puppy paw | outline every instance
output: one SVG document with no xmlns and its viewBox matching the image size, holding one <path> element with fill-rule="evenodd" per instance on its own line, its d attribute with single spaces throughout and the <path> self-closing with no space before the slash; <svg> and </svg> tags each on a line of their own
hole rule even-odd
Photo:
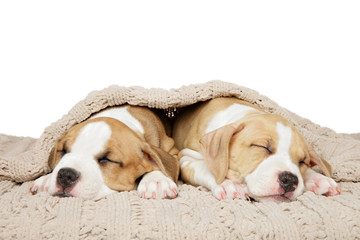
<svg viewBox="0 0 360 240">
<path fill-rule="evenodd" d="M 177 187 L 175 183 L 169 178 L 164 175 L 161 171 L 154 171 L 144 175 L 138 186 L 137 190 L 139 195 L 143 198 L 148 199 L 171 199 L 176 197 L 177 195 Z"/>
<path fill-rule="evenodd" d="M 219 200 L 230 199 L 240 199 L 249 200 L 249 196 L 246 192 L 246 187 L 243 185 L 232 181 L 228 179 L 225 179 L 222 184 L 215 186 L 212 190 L 213 195 Z"/>
<path fill-rule="evenodd" d="M 341 190 L 339 185 L 332 179 L 316 172 L 310 169 L 311 170 L 308 170 L 305 176 L 304 182 L 305 186 L 306 189 L 315 193 L 315 194 L 329 196 L 334 196 L 339 195 Z"/>
<path fill-rule="evenodd" d="M 38 192 L 47 191 L 48 191 L 49 185 L 50 174 L 43 176 L 35 180 L 32 185 L 31 184 L 30 190 L 32 194 L 37 194 Z"/>
</svg>

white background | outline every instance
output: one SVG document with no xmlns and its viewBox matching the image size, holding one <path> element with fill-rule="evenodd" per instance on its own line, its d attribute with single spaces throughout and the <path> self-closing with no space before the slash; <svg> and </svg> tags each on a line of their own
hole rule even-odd
<svg viewBox="0 0 360 240">
<path fill-rule="evenodd" d="M 235 83 L 258 91 L 290 110 L 323 126 L 329 127 L 338 132 L 360 132 L 359 92 L 360 68 L 360 1 L 222 1 L 47 1 L 0 1 L 0 133 L 13 135 L 39 137 L 45 128 L 59 119 L 90 92 L 114 84 L 125 86 L 135 85 L 168 89 L 211 80 L 221 80 Z"/>
</svg>

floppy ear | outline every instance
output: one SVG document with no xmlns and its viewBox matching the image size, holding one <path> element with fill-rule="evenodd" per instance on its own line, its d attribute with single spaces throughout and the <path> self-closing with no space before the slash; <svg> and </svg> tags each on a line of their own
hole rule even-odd
<svg viewBox="0 0 360 240">
<path fill-rule="evenodd" d="M 208 168 L 215 178 L 218 185 L 224 181 L 224 180 L 228 171 L 229 163 L 229 150 L 231 138 L 237 133 L 241 131 L 245 127 L 244 123 L 237 122 L 232 124 L 227 125 L 204 135 L 200 141 L 202 151 L 204 155 Z"/>
<path fill-rule="evenodd" d="M 48 166 L 50 167 L 51 171 L 55 168 L 58 162 L 59 158 L 57 158 L 58 142 L 59 142 L 61 138 L 58 138 L 55 143 L 53 148 L 51 150 L 49 154 L 48 161 Z"/>
<path fill-rule="evenodd" d="M 314 165 L 318 165 L 325 176 L 332 178 L 331 177 L 332 173 L 330 164 L 326 161 L 320 157 L 318 155 L 308 143 L 308 150 L 310 157 L 310 164 L 312 168 Z"/>
<path fill-rule="evenodd" d="M 148 156 L 150 161 L 154 164 L 156 164 L 165 175 L 170 178 L 176 183 L 178 179 L 180 166 L 178 161 L 176 158 L 165 151 L 157 147 L 150 145 L 146 143 L 143 143 L 141 147 L 141 148 L 144 154 Z"/>
<path fill-rule="evenodd" d="M 57 148 L 53 147 L 49 154 L 48 161 L 48 165 L 51 169 L 52 171 L 55 167 L 55 155 L 56 151 L 54 150 Z"/>
</svg>

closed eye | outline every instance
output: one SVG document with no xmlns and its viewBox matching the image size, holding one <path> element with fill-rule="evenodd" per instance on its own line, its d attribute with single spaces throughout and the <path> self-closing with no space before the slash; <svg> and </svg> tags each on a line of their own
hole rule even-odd
<svg viewBox="0 0 360 240">
<path fill-rule="evenodd" d="M 121 162 L 111 160 L 107 157 L 109 153 L 110 152 L 106 152 L 104 155 L 98 158 L 97 159 L 98 163 L 103 166 L 104 166 L 108 163 L 112 163 L 117 164 L 121 167 L 125 166 L 124 165 L 123 162 L 119 161 Z"/>
<path fill-rule="evenodd" d="M 98 159 L 98 161 L 101 165 L 105 165 L 107 163 L 111 161 L 107 158 L 106 157 Z"/>
<path fill-rule="evenodd" d="M 58 152 L 61 156 L 62 157 L 66 154 L 68 153 L 68 148 L 66 146 L 67 141 L 66 140 L 63 144 L 62 149 L 60 150 L 58 150 Z"/>
<path fill-rule="evenodd" d="M 306 160 L 306 155 L 303 160 L 299 161 L 299 166 L 307 165 Z"/>
<path fill-rule="evenodd" d="M 62 157 L 69 152 L 66 150 L 68 149 L 64 148 L 62 149 L 57 151 L 61 156 Z"/>
<path fill-rule="evenodd" d="M 269 147 L 261 145 L 255 144 L 251 144 L 250 147 L 257 147 L 262 148 L 266 150 L 268 154 L 272 154 L 273 153 L 269 148 Z"/>
<path fill-rule="evenodd" d="M 67 152 L 67 151 L 63 149 L 63 150 L 58 151 L 62 157 L 63 156 L 68 153 Z"/>
<path fill-rule="evenodd" d="M 119 161 L 121 162 L 114 161 L 107 158 L 100 158 L 102 159 L 98 159 L 99 164 L 103 165 L 103 166 L 107 164 L 108 163 L 118 164 L 121 168 L 122 167 L 124 166 L 123 162 Z"/>
</svg>

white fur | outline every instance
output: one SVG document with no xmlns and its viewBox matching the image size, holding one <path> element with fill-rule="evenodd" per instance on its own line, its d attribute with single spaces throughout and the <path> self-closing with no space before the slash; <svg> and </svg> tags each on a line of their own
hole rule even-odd
<svg viewBox="0 0 360 240">
<path fill-rule="evenodd" d="M 250 174 L 245 179 L 246 186 L 226 179 L 219 185 L 217 185 L 214 177 L 208 168 L 202 154 L 198 152 L 188 149 L 181 150 L 183 156 L 180 160 L 182 170 L 186 166 L 190 167 L 194 169 L 194 183 L 206 187 L 212 191 L 214 196 L 219 199 L 232 198 L 240 198 L 244 199 L 248 197 L 248 195 L 256 199 L 276 194 L 275 190 L 279 188 L 278 177 L 281 172 L 287 171 L 292 173 L 298 177 L 298 185 L 294 192 L 288 194 L 292 201 L 303 192 L 304 188 L 303 180 L 300 172 L 298 166 L 291 161 L 289 152 L 292 140 L 292 131 L 290 127 L 286 126 L 281 123 L 277 123 L 276 130 L 279 140 L 276 153 L 266 159 Z"/>
<path fill-rule="evenodd" d="M 60 187 L 56 184 L 58 172 L 61 168 L 67 167 L 72 168 L 81 173 L 81 175 L 78 181 L 68 194 L 86 199 L 98 199 L 106 195 L 115 191 L 105 185 L 100 167 L 96 161 L 95 156 L 102 152 L 105 144 L 110 138 L 112 133 L 111 128 L 104 122 L 100 121 L 87 124 L 81 129 L 73 145 L 72 145 L 69 153 L 64 155 L 55 168 L 52 173 L 38 178 L 31 187 L 31 191 L 34 193 L 41 191 L 47 191 L 51 194 L 55 194 L 61 191 Z M 139 194 L 145 198 L 173 198 L 177 196 L 177 185 L 160 171 L 154 171 L 144 175 L 138 187 Z M 102 117 L 108 117 L 116 119 L 122 122 L 131 129 L 143 134 L 144 130 L 140 122 L 132 116 L 127 110 L 128 106 L 123 107 L 114 108 L 103 111 L 92 116 L 91 119 Z"/>
<path fill-rule="evenodd" d="M 127 111 L 128 107 L 129 106 L 125 106 L 123 107 L 111 108 L 103 111 L 92 116 L 91 119 L 102 117 L 108 117 L 116 119 L 120 121 L 130 128 L 131 129 L 139 132 L 144 135 L 144 130 L 140 122 L 135 118 Z"/>
<path fill-rule="evenodd" d="M 212 188 L 212 192 L 215 197 L 220 200 L 229 199 L 237 199 L 235 198 L 243 199 L 247 199 L 249 198 L 247 193 L 248 191 L 245 185 L 233 181 L 229 179 L 225 179 L 222 183 Z"/>
<path fill-rule="evenodd" d="M 184 167 L 188 166 L 194 169 L 194 182 L 198 185 L 204 186 L 208 188 L 209 189 L 211 189 L 217 185 L 214 177 L 207 166 L 204 158 L 202 154 L 193 150 L 185 148 L 179 154 L 183 155 L 180 160 L 180 165 L 181 169 L 186 168 Z"/>
<path fill-rule="evenodd" d="M 104 122 L 100 121 L 100 122 L 89 123 L 80 130 L 79 134 L 71 148 L 69 153 L 65 154 L 51 173 L 36 180 L 31 188 L 34 192 L 43 190 L 47 191 L 51 194 L 55 194 L 61 190 L 56 183 L 58 172 L 61 168 L 68 167 L 77 170 L 81 175 L 77 183 L 68 193 L 74 196 L 86 199 L 98 199 L 114 191 L 106 186 L 103 179 L 101 170 L 95 158 L 96 155 L 102 152 L 105 144 L 109 139 L 111 135 L 111 128 Z"/>
<path fill-rule="evenodd" d="M 175 198 L 177 195 L 177 187 L 175 183 L 169 178 L 164 175 L 161 171 L 153 171 L 144 175 L 138 186 L 137 190 L 139 195 L 144 198 L 148 199 L 167 198 Z"/>
<path fill-rule="evenodd" d="M 298 186 L 292 194 L 291 198 L 294 199 L 298 196 L 303 192 L 304 188 L 303 180 L 299 169 L 297 165 L 292 162 L 289 153 L 290 148 L 292 140 L 292 132 L 291 128 L 282 124 L 278 122 L 276 128 L 279 140 L 277 149 L 276 153 L 270 156 L 261 163 L 258 166 L 252 173 L 245 177 L 245 181 L 247 185 L 250 195 L 255 198 L 267 196 L 271 195 L 275 195 L 276 191 L 274 191 L 278 186 L 278 177 L 280 173 L 286 171 L 290 172 L 295 175 L 298 179 Z"/>
<path fill-rule="evenodd" d="M 340 193 L 340 189 L 336 182 L 332 179 L 316 172 L 313 170 L 309 168 L 306 172 L 304 178 L 305 185 L 306 189 L 313 192 L 317 194 L 336 195 Z"/>
<path fill-rule="evenodd" d="M 184 149 L 181 151 L 183 156 L 180 160 L 181 170 L 186 166 L 188 166 L 194 169 L 194 183 L 197 185 L 204 186 L 211 190 L 212 190 L 214 196 L 219 199 L 223 199 L 224 195 L 227 198 L 247 198 L 246 190 L 243 186 L 239 184 L 226 179 L 223 184 L 218 185 L 214 177 L 207 166 L 202 153 L 194 151 L 190 149 Z M 254 108 L 245 105 L 234 103 L 224 110 L 217 113 L 209 123 L 204 133 L 208 133 L 222 127 L 240 120 L 244 117 L 250 112 L 255 111 L 259 111 Z"/>
<path fill-rule="evenodd" d="M 227 179 L 222 183 L 217 185 L 214 177 L 208 168 L 201 152 L 197 152 L 190 149 L 183 149 L 181 152 L 183 156 L 180 161 L 182 171 L 186 167 L 191 167 L 194 171 L 194 184 L 204 186 L 211 190 L 213 194 L 217 199 L 234 198 L 247 198 L 250 196 L 258 200 L 269 200 L 276 201 L 286 199 L 276 195 L 283 195 L 283 190 L 278 182 L 279 174 L 283 172 L 290 172 L 298 178 L 298 185 L 294 191 L 286 193 L 285 196 L 290 200 L 294 200 L 306 189 L 312 191 L 317 194 L 336 195 L 340 193 L 340 188 L 334 180 L 318 173 L 309 168 L 305 174 L 303 179 L 298 167 L 292 160 L 289 152 L 292 142 L 293 133 L 291 127 L 286 126 L 282 123 L 278 122 L 276 126 L 276 131 L 279 141 L 277 145 L 276 153 L 271 155 L 261 163 L 257 167 L 252 173 L 245 177 L 245 184 L 240 184 Z M 256 109 L 239 104 L 234 104 L 215 115 L 207 127 L 205 133 L 208 133 L 224 126 L 240 120 L 247 114 L 252 111 L 257 111 Z"/>
<path fill-rule="evenodd" d="M 235 122 L 242 119 L 245 115 L 252 111 L 259 111 L 254 108 L 236 103 L 235 103 L 230 106 L 224 110 L 217 113 L 209 123 L 206 129 L 205 133 L 208 133 L 215 130 L 219 128 Z"/>
<path fill-rule="evenodd" d="M 213 195 L 220 200 L 227 198 L 231 199 L 236 198 L 240 198 L 245 199 L 247 198 L 246 189 L 243 185 L 234 182 L 226 178 L 222 184 L 218 185 L 214 177 L 210 171 L 202 154 L 193 150 L 185 148 L 181 152 L 182 156 L 180 162 L 181 169 L 188 167 L 194 169 L 194 183 L 200 186 L 204 186 L 212 191 Z"/>
</svg>

